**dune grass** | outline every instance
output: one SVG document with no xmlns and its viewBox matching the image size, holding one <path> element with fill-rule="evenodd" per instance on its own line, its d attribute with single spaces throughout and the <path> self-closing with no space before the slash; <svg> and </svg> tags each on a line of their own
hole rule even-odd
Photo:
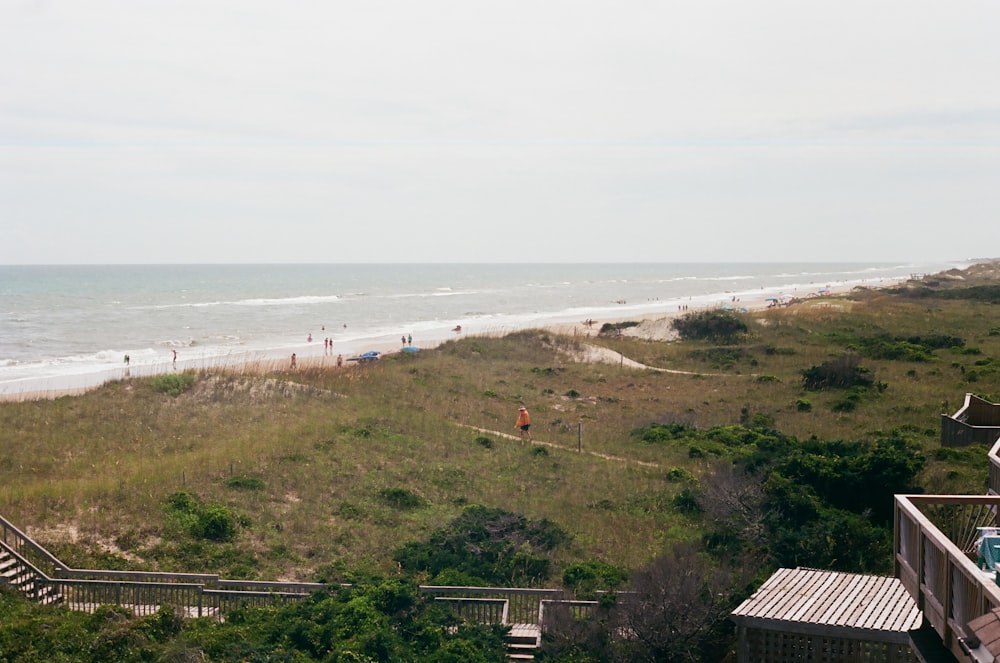
<svg viewBox="0 0 1000 663">
<path fill-rule="evenodd" d="M 666 343 L 619 338 L 596 341 L 649 366 L 688 373 L 673 373 L 575 361 L 582 339 L 540 330 L 451 341 L 434 350 L 388 356 L 376 364 L 339 369 L 328 366 L 237 366 L 196 373 L 165 386 L 152 379 L 124 380 L 79 396 L 0 405 L 0 510 L 76 567 L 115 563 L 134 568 L 220 573 L 232 577 L 329 581 L 395 570 L 391 552 L 402 543 L 422 540 L 474 503 L 553 521 L 572 535 L 572 545 L 557 552 L 557 564 L 596 560 L 635 569 L 662 553 L 671 542 L 699 537 L 699 529 L 671 506 L 674 496 L 715 461 L 686 447 L 644 443 L 630 432 L 652 422 L 683 422 L 700 428 L 766 422 L 779 431 L 802 438 L 869 440 L 882 431 L 901 429 L 930 456 L 922 481 L 933 492 L 982 492 L 986 474 L 985 452 L 939 454 L 939 414 L 954 412 L 967 391 L 996 397 L 1000 335 L 991 334 L 996 311 L 990 303 L 912 300 L 877 292 L 860 292 L 849 298 L 831 298 L 749 315 L 751 335 L 731 347 L 692 341 Z M 933 332 L 962 336 L 964 348 L 941 348 L 926 362 L 860 359 L 884 388 L 864 394 L 847 410 L 844 392 L 804 390 L 801 371 L 856 350 L 857 338 L 882 333 L 909 336 Z M 230 510 L 241 524 L 235 541 L 207 546 L 180 535 L 164 504 L 178 491 Z M 532 410 L 535 445 L 518 442 L 513 425 L 520 403 Z"/>
</svg>

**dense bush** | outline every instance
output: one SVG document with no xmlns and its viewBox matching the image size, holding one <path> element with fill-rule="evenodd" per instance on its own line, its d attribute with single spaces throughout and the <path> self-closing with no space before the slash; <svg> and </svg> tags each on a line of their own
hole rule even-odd
<svg viewBox="0 0 1000 663">
<path fill-rule="evenodd" d="M 428 573 L 432 578 L 447 570 L 453 570 L 480 581 L 474 584 L 490 584 L 502 586 L 531 584 L 548 579 L 551 569 L 551 562 L 547 553 L 569 541 L 569 536 L 561 529 L 549 520 L 533 521 L 521 515 L 494 508 L 471 504 L 448 526 L 432 533 L 427 543 L 413 542 L 402 545 L 394 553 L 394 558 L 406 571 Z"/>
<path fill-rule="evenodd" d="M 614 333 L 618 333 L 622 329 L 630 328 L 638 326 L 640 323 L 636 321 L 620 321 L 622 322 L 610 323 L 604 323 L 599 330 L 600 335 L 605 335 Z"/>
<path fill-rule="evenodd" d="M 933 356 L 929 348 L 920 344 L 902 340 L 886 338 L 868 339 L 860 348 L 864 355 L 873 359 L 904 361 L 927 362 L 932 360 Z"/>
<path fill-rule="evenodd" d="M 597 590 L 615 590 L 625 585 L 629 579 L 629 570 L 598 561 L 592 561 L 568 565 L 563 571 L 562 581 L 565 588 L 575 593 L 577 599 L 591 599 Z"/>
<path fill-rule="evenodd" d="M 859 357 L 855 355 L 845 355 L 826 362 L 819 366 L 814 366 L 803 371 L 803 384 L 806 389 L 817 390 L 832 388 L 848 388 L 856 386 L 869 387 L 874 385 L 874 379 L 869 370 L 859 365 Z"/>
<path fill-rule="evenodd" d="M 687 424 L 674 422 L 665 424 L 654 423 L 632 430 L 630 434 L 634 437 L 644 442 L 651 443 L 661 443 L 686 438 L 695 434 L 696 430 Z"/>
<path fill-rule="evenodd" d="M 236 537 L 239 520 L 226 506 L 219 504 L 204 504 L 196 497 L 184 491 L 170 495 L 165 502 L 168 513 L 172 520 L 193 537 L 222 542 L 233 541 Z"/>
<path fill-rule="evenodd" d="M 242 608 L 228 614 L 225 622 L 212 619 L 182 620 L 168 607 L 149 617 L 135 617 L 125 608 L 101 607 L 92 615 L 31 604 L 17 595 L 0 592 L 0 659 L 30 663 L 58 660 L 67 662 L 102 661 L 140 662 L 153 661 L 386 661 L 425 661 L 433 663 L 496 663 L 507 658 L 502 627 L 464 624 L 444 605 L 420 593 L 416 584 L 405 579 L 375 580 L 332 592 L 318 592 L 302 600 L 269 607 Z"/>
<path fill-rule="evenodd" d="M 748 332 L 748 327 L 743 318 L 736 314 L 719 310 L 713 310 L 688 313 L 671 321 L 671 325 L 681 338 L 687 340 L 711 340 L 721 342 L 730 342 L 737 339 Z"/>
</svg>

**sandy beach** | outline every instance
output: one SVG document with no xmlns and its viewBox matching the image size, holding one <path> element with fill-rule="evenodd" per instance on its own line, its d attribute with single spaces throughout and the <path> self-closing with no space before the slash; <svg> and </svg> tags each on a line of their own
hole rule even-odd
<svg viewBox="0 0 1000 663">
<path fill-rule="evenodd" d="M 109 382 L 191 370 L 212 370 L 234 373 L 259 375 L 292 372 L 290 352 L 274 350 L 249 353 L 234 352 L 226 356 L 182 360 L 129 366 L 92 373 L 26 381 L 0 394 L 0 402 L 15 402 L 49 399 L 82 394 Z M 586 320 L 549 323 L 542 327 L 567 336 L 596 337 L 604 324 L 628 321 L 641 323 L 621 330 L 623 335 L 652 340 L 671 340 L 676 336 L 670 322 L 678 316 L 697 310 L 724 308 L 739 311 L 759 311 L 775 305 L 794 305 L 798 300 L 794 294 L 778 301 L 765 294 L 748 296 L 744 294 L 706 306 L 685 308 L 679 304 L 639 316 L 628 315 L 600 320 Z M 387 356 L 402 350 L 399 336 L 384 336 L 336 345 L 331 352 L 319 338 L 296 353 L 296 370 L 323 369 L 337 369 L 337 355 L 343 356 L 343 371 L 359 366 L 348 358 L 369 350 L 376 350 Z M 434 348 L 447 341 L 467 335 L 502 335 L 519 330 L 512 328 L 482 329 L 457 332 L 443 328 L 419 338 L 419 347 L 425 350 Z M 832 284 L 821 294 L 810 292 L 801 300 L 840 296 L 855 286 Z M 888 287 L 901 281 L 881 281 L 865 287 Z"/>
</svg>

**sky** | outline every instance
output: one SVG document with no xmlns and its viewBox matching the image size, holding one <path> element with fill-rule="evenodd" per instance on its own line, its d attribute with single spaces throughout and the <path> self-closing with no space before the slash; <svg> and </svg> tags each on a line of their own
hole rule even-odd
<svg viewBox="0 0 1000 663">
<path fill-rule="evenodd" d="M 467 262 L 937 261 L 1000 256 L 1000 4 L 994 0 L 572 0 L 267 0 L 0 0 L 0 264 Z"/>
</svg>

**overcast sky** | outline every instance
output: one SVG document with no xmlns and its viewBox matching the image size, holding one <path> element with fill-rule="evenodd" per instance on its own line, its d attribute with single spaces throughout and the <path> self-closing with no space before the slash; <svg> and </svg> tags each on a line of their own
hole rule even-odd
<svg viewBox="0 0 1000 663">
<path fill-rule="evenodd" d="M 571 0 L 232 0 L 0 0 L 0 263 L 415 262 L 935 261 L 1000 255 L 1000 3 L 995 0 Z"/>
</svg>

